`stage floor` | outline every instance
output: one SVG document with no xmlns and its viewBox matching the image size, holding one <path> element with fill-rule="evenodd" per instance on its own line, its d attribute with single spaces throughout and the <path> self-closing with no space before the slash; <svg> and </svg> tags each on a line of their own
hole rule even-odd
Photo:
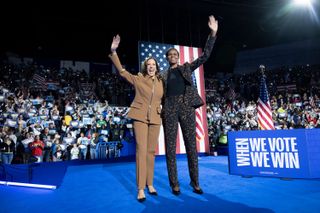
<svg viewBox="0 0 320 213">
<path fill-rule="evenodd" d="M 174 196 L 169 188 L 165 157 L 157 157 L 155 165 L 155 174 L 154 185 L 158 192 L 159 196 L 152 196 L 146 193 L 147 200 L 140 204 L 136 199 L 135 162 L 127 162 L 69 166 L 60 187 L 55 190 L 38 189 L 0 185 L 0 212 L 4 213 L 23 212 L 41 213 L 58 212 L 150 212 L 184 212 L 246 212 L 296 212 L 320 213 L 320 180 L 281 180 L 277 178 L 256 177 L 250 178 L 245 178 L 228 174 L 228 160 L 226 156 L 211 157 L 213 156 L 199 157 L 200 184 L 204 192 L 203 196 L 193 193 L 189 184 L 190 180 L 187 167 L 187 161 L 185 156 L 180 156 L 177 160 L 178 170 L 181 192 L 180 196 Z"/>
</svg>

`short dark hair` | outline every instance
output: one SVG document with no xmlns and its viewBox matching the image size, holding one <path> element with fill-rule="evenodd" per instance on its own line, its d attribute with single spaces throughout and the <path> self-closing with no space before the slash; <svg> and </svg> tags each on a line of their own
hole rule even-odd
<svg viewBox="0 0 320 213">
<path fill-rule="evenodd" d="M 172 47 L 168 49 L 165 55 L 166 55 L 167 58 L 170 51 L 175 50 L 178 54 L 179 57 L 179 52 L 176 48 Z"/>
</svg>

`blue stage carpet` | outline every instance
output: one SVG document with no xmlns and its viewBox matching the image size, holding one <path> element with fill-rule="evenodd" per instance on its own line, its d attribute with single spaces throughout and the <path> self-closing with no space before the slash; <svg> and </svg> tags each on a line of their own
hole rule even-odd
<svg viewBox="0 0 320 213">
<path fill-rule="evenodd" d="M 55 190 L 36 189 L 10 186 L 0 186 L 0 212 L 4 213 L 23 212 L 37 213 L 62 212 L 150 212 L 183 212 L 232 212 L 278 212 L 297 212 L 320 213 L 320 180 L 283 180 L 272 178 L 255 177 L 251 178 L 245 178 L 228 174 L 228 160 L 226 156 L 213 157 L 209 156 L 199 158 L 200 182 L 205 193 L 201 195 L 194 194 L 189 184 L 189 177 L 186 156 L 177 158 L 178 171 L 181 188 L 181 196 L 175 196 L 171 193 L 168 181 L 165 159 L 161 157 L 156 158 L 155 178 L 154 185 L 158 192 L 159 196 L 151 196 L 146 193 L 148 199 L 143 203 L 139 203 L 136 199 L 137 194 L 135 180 L 135 162 L 110 163 L 72 166 L 68 167 L 63 180 L 59 188 Z"/>
</svg>

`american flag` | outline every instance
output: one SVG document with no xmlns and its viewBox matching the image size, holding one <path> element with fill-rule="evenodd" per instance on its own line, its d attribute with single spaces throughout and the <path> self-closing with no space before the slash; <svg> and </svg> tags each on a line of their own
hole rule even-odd
<svg viewBox="0 0 320 213">
<path fill-rule="evenodd" d="M 260 85 L 260 94 L 258 100 L 258 104 L 257 108 L 258 114 L 258 124 L 261 130 L 275 130 L 274 125 L 272 117 L 272 113 L 271 109 L 270 104 L 267 87 L 266 82 L 265 75 L 262 75 Z"/>
<path fill-rule="evenodd" d="M 151 56 L 155 57 L 158 63 L 160 68 L 160 72 L 167 70 L 169 67 L 165 54 L 168 49 L 172 47 L 176 48 L 180 53 L 180 59 L 179 64 L 183 64 L 186 62 L 191 62 L 196 59 L 200 56 L 202 52 L 201 48 L 198 48 L 183 46 L 141 41 L 138 43 L 139 55 L 139 61 L 141 66 L 145 59 Z M 206 105 L 204 105 L 196 110 L 196 130 L 197 148 L 198 152 L 209 152 L 209 147 L 207 130 L 207 126 Z M 193 77 L 194 85 L 196 85 L 199 94 L 204 102 L 206 101 L 205 94 L 204 75 L 203 66 L 201 66 L 193 72 Z M 179 127 L 177 138 L 177 146 L 176 153 L 181 154 L 186 153 L 182 134 L 180 126 Z M 157 149 L 156 154 L 161 155 L 165 154 L 165 148 L 164 141 L 163 128 L 161 127 L 159 139 L 159 144 Z"/>
<path fill-rule="evenodd" d="M 80 85 L 81 89 L 80 87 L 80 93 L 83 99 L 84 98 L 90 98 L 91 95 L 96 96 L 94 90 L 95 92 L 95 85 L 92 83 L 81 83 Z"/>
<path fill-rule="evenodd" d="M 40 75 L 36 73 L 35 73 L 32 79 L 42 90 L 46 90 L 47 88 L 47 86 L 46 79 Z"/>
</svg>

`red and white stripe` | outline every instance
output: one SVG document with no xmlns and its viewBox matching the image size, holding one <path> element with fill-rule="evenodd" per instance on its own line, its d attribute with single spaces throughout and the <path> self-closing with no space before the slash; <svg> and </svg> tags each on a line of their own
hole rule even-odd
<svg viewBox="0 0 320 213">
<path fill-rule="evenodd" d="M 33 77 L 33 81 L 34 81 L 40 86 L 42 90 L 46 90 L 47 88 L 47 86 L 46 79 L 40 75 L 36 73 L 35 73 Z"/>
<path fill-rule="evenodd" d="M 261 130 L 274 130 L 274 125 L 272 117 L 272 113 L 269 101 L 266 103 L 264 103 L 259 97 L 258 102 L 257 112 L 258 118 L 258 123 Z"/>
</svg>

